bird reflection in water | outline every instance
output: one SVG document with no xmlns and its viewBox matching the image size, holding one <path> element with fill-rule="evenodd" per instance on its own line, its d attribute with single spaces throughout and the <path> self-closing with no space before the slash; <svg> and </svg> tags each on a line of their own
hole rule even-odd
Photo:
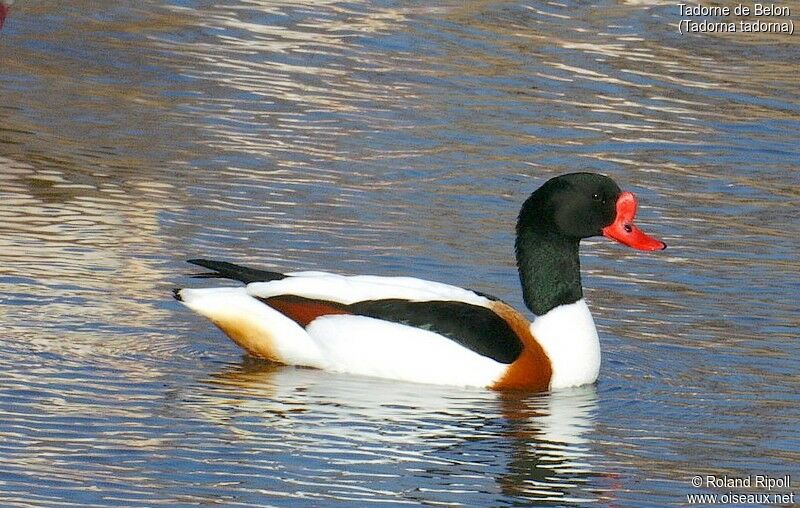
<svg viewBox="0 0 800 508">
<path fill-rule="evenodd" d="M 541 394 L 480 390 L 396 382 L 279 365 L 244 356 L 242 363 L 225 367 L 205 381 L 211 388 L 201 411 L 242 438 L 249 435 L 261 440 L 266 436 L 284 446 L 298 446 L 300 455 L 314 454 L 313 448 L 328 449 L 341 445 L 342 466 L 352 473 L 362 467 L 378 475 L 369 484 L 384 491 L 398 487 L 397 476 L 418 485 L 436 485 L 443 492 L 464 492 L 466 496 L 505 496 L 526 501 L 572 503 L 589 502 L 585 488 L 591 477 L 602 475 L 593 465 L 597 460 L 590 446 L 597 410 L 597 394 L 594 386 Z M 396 495 L 422 502 L 436 501 L 435 491 L 408 489 Z M 394 477 L 396 482 L 374 486 L 384 475 Z"/>
<path fill-rule="evenodd" d="M 6 18 L 8 16 L 11 5 L 14 3 L 14 0 L 0 0 L 0 29 L 2 29 Z"/>
</svg>

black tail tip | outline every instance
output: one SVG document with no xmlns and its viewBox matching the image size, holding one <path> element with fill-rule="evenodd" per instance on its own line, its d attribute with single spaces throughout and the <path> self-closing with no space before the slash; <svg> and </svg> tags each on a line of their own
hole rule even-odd
<svg viewBox="0 0 800 508">
<path fill-rule="evenodd" d="M 180 294 L 180 293 L 182 289 L 180 288 L 177 288 L 173 289 L 173 295 L 175 299 L 182 302 L 183 300 Z"/>
</svg>

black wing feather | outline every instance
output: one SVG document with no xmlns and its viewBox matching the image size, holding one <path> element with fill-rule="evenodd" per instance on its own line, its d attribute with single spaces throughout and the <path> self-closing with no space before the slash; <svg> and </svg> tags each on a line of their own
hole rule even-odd
<svg viewBox="0 0 800 508">
<path fill-rule="evenodd" d="M 399 299 L 385 299 L 358 302 L 344 307 L 354 314 L 376 318 L 424 329 L 438 333 L 473 351 L 502 363 L 509 364 L 518 358 L 523 349 L 523 344 L 505 320 L 488 308 L 461 302 L 449 301 L 426 301 L 418 302 Z"/>
</svg>

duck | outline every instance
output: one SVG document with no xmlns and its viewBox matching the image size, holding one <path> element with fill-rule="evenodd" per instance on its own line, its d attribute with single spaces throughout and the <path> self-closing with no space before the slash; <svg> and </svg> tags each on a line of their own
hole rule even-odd
<svg viewBox="0 0 800 508">
<path fill-rule="evenodd" d="M 195 277 L 233 279 L 245 286 L 175 289 L 174 298 L 207 319 L 250 355 L 277 363 L 410 382 L 507 390 L 549 391 L 591 384 L 597 380 L 602 359 L 596 326 L 583 294 L 578 246 L 583 238 L 603 236 L 640 251 L 664 250 L 667 244 L 642 232 L 634 223 L 639 201 L 633 193 L 622 190 L 610 177 L 596 173 L 582 172 L 560 175 L 546 181 L 524 201 L 516 223 L 515 251 L 524 304 L 534 317 L 530 318 L 495 296 L 443 283 L 402 276 L 346 275 L 317 271 L 276 272 L 211 259 L 191 259 L 187 262 L 211 270 Z"/>
</svg>

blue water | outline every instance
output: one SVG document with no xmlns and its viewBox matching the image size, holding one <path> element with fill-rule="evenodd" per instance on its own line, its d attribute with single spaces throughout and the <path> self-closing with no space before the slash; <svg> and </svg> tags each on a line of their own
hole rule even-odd
<svg viewBox="0 0 800 508">
<path fill-rule="evenodd" d="M 0 503 L 4 506 L 361 506 L 370 504 L 443 506 L 687 506 L 689 493 L 788 494 L 800 490 L 798 251 L 800 38 L 778 34 L 678 34 L 678 6 L 657 2 L 551 3 L 461 2 L 198 2 L 78 3 L 46 1 L 16 3 L 0 38 L 0 320 Z M 521 201 L 550 176 L 577 170 L 603 171 L 640 197 L 640 227 L 667 242 L 664 253 L 639 253 L 601 239 L 586 241 L 582 250 L 585 292 L 599 329 L 604 357 L 598 385 L 552 394 L 528 394 L 417 385 L 278 366 L 246 358 L 218 330 L 171 299 L 171 288 L 199 284 L 184 259 L 202 256 L 281 270 L 324 269 L 343 273 L 408 274 L 489 292 L 523 309 L 513 256 L 513 226 Z M 709 487 L 706 477 L 792 476 L 792 486 L 775 490 Z M 788 2 L 794 20 L 800 5 Z"/>
</svg>

